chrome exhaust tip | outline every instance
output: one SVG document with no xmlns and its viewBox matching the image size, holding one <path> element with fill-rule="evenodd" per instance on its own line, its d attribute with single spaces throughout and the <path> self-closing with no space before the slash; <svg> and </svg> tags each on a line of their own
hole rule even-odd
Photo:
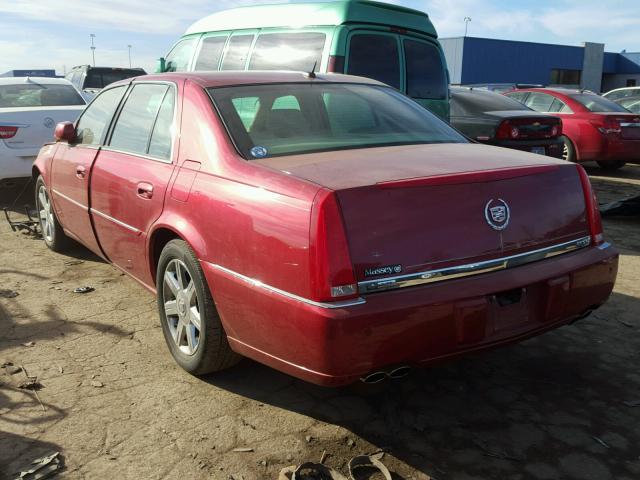
<svg viewBox="0 0 640 480">
<path fill-rule="evenodd" d="M 410 372 L 411 371 L 411 367 L 407 365 L 403 365 L 392 370 L 387 373 L 388 377 L 394 379 L 398 379 L 406 377 Z"/>
<path fill-rule="evenodd" d="M 387 373 L 383 371 L 377 371 L 379 372 L 374 372 L 369 374 L 365 376 L 360 379 L 363 383 L 370 384 L 374 384 L 379 383 L 383 381 L 387 378 Z"/>
</svg>

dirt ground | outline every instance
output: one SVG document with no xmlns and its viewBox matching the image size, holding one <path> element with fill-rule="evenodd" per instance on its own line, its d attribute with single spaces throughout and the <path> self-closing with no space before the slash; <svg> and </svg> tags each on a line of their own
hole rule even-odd
<svg viewBox="0 0 640 480">
<path fill-rule="evenodd" d="M 135 282 L 80 248 L 67 257 L 49 252 L 43 242 L 12 231 L 0 221 L 0 362 L 21 366 L 43 385 L 36 393 L 18 387 L 27 376 L 0 368 L 0 477 L 10 478 L 32 460 L 53 451 L 61 451 L 67 466 L 58 478 L 158 479 L 163 478 L 276 479 L 281 467 L 327 456 L 326 463 L 346 473 L 346 463 L 353 455 L 385 450 L 384 461 L 399 479 L 555 479 L 630 480 L 640 478 L 640 218 L 606 220 L 607 236 L 622 252 L 618 282 L 610 301 L 588 319 L 512 346 L 411 373 L 406 379 L 374 386 L 358 385 L 335 390 L 311 386 L 248 360 L 228 372 L 196 379 L 176 367 L 165 346 L 153 298 Z M 619 173 L 604 176 L 597 168 L 588 169 L 603 202 L 640 194 L 640 166 L 628 166 Z M 71 293 L 74 288 L 89 285 L 96 291 L 83 295 Z M 5 189 L 2 200 L 7 203 L 17 191 Z M 13 299 L 6 290 L 18 292 Z"/>
</svg>

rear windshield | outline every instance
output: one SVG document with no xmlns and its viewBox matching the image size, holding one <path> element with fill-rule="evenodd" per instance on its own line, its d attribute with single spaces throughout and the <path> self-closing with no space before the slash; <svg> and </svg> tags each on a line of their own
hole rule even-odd
<svg viewBox="0 0 640 480">
<path fill-rule="evenodd" d="M 572 94 L 568 96 L 581 104 L 592 112 L 623 112 L 628 113 L 628 110 L 614 102 L 606 98 L 593 94 L 581 93 L 583 94 Z"/>
<path fill-rule="evenodd" d="M 40 107 L 47 106 L 62 106 L 85 105 L 85 101 L 74 87 L 70 85 L 50 84 L 33 83 L 13 85 L 0 85 L 0 108 Z"/>
<path fill-rule="evenodd" d="M 117 69 L 90 69 L 87 73 L 83 87 L 85 89 L 101 89 L 114 82 L 133 77 L 142 75 L 145 73 L 139 70 Z"/>
<path fill-rule="evenodd" d="M 254 85 L 208 89 L 211 96 L 241 154 L 248 159 L 323 151 L 398 145 L 438 143 L 467 143 L 463 137 L 442 121 L 422 107 L 391 88 L 371 85 L 310 82 L 311 83 Z"/>
<path fill-rule="evenodd" d="M 452 89 L 451 94 L 451 103 L 456 104 L 462 110 L 468 114 L 480 114 L 485 112 L 498 111 L 518 111 L 523 110 L 530 111 L 532 110 L 516 100 L 507 97 L 500 94 L 487 91 L 473 91 Z"/>
</svg>

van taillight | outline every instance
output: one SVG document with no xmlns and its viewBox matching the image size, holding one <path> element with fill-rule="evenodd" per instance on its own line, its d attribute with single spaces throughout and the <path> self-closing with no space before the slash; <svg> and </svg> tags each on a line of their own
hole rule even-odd
<svg viewBox="0 0 640 480">
<path fill-rule="evenodd" d="M 357 284 L 350 257 L 344 225 L 340 209 L 334 192 L 327 190 L 321 190 L 314 201 L 311 217 L 310 248 L 310 265 L 312 297 L 316 301 L 334 301 L 355 298 L 358 294 Z"/>
<path fill-rule="evenodd" d="M 592 243 L 594 245 L 599 245 L 604 242 L 603 229 L 597 198 L 595 192 L 592 187 L 588 176 L 584 168 L 580 165 L 576 165 L 581 181 L 584 194 L 587 219 Z"/>
<path fill-rule="evenodd" d="M 14 126 L 0 126 L 0 139 L 9 139 L 15 136 L 18 130 L 18 127 Z"/>
</svg>

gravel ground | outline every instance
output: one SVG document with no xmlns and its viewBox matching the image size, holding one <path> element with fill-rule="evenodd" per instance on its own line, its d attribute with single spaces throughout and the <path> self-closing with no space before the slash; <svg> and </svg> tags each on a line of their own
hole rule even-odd
<svg viewBox="0 0 640 480">
<path fill-rule="evenodd" d="M 153 297 L 126 276 L 80 248 L 66 257 L 48 251 L 43 242 L 12 232 L 3 221 L 0 228 L 0 363 L 11 362 L 24 370 L 11 375 L 10 368 L 0 368 L 0 478 L 9 478 L 35 458 L 57 450 L 63 454 L 67 468 L 57 478 L 157 478 L 276 479 L 282 467 L 327 455 L 326 463 L 346 473 L 346 461 L 357 454 L 386 450 L 384 461 L 399 479 L 559 479 L 628 480 L 640 478 L 640 348 L 640 218 L 606 220 L 607 236 L 622 253 L 618 283 L 609 303 L 586 320 L 509 347 L 417 371 L 405 379 L 374 386 L 358 385 L 336 390 L 311 386 L 248 360 L 228 372 L 196 379 L 175 366 L 164 343 Z M 630 165 L 618 173 L 605 176 L 596 168 L 588 170 L 603 202 L 640 194 L 640 167 Z M 25 371 L 43 385 L 37 392 L 18 388 L 26 379 Z M 71 293 L 74 288 L 89 285 L 96 291 L 83 295 Z M 0 203 L 9 201 L 17 191 L 4 189 Z M 19 293 L 13 299 L 7 290 Z"/>
</svg>

